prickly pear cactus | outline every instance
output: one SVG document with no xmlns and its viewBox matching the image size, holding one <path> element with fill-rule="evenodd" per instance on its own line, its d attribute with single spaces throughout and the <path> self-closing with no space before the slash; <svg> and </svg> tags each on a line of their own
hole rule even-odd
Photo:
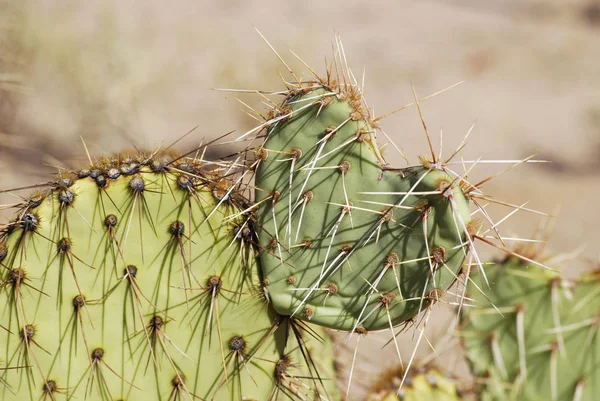
<svg viewBox="0 0 600 401">
<path fill-rule="evenodd" d="M 345 330 L 388 328 L 410 320 L 439 298 L 456 280 L 467 252 L 470 217 L 468 199 L 462 188 L 463 182 L 447 172 L 435 154 L 430 162 L 424 158 L 419 165 L 401 169 L 389 168 L 376 142 L 375 129 L 377 122 L 372 119 L 357 86 L 341 84 L 329 79 L 310 82 L 290 92 L 267 124 L 266 139 L 259 153 L 260 164 L 256 176 L 256 199 L 261 205 L 258 216 L 260 230 L 261 258 L 265 282 L 275 309 L 282 314 L 302 318 L 324 326 Z"/>
<path fill-rule="evenodd" d="M 470 286 L 469 291 L 475 305 L 464 309 L 465 326 L 462 334 L 473 373 L 480 379 L 482 400 L 515 400 L 524 401 L 543 400 L 588 401 L 597 400 L 600 393 L 600 340 L 599 336 L 600 310 L 597 299 L 600 294 L 600 276 L 598 272 L 586 275 L 575 281 L 564 280 L 558 273 L 536 266 L 524 264 L 513 258 L 509 258 L 487 271 L 491 287 L 482 293 Z M 477 281 L 477 273 L 472 277 Z"/>
<path fill-rule="evenodd" d="M 399 366 L 397 368 L 386 371 L 371 389 L 367 401 L 459 401 L 463 399 L 454 380 L 450 377 L 442 373 L 436 368 L 428 366 L 414 368 L 409 372 L 401 389 L 399 390 L 402 380 L 405 374 L 405 369 Z"/>
<path fill-rule="evenodd" d="M 251 246 L 255 241 L 252 228 L 239 211 L 247 206 L 233 181 L 224 177 L 217 164 L 207 164 L 183 157 L 177 160 L 151 155 L 104 159 L 83 170 L 61 173 L 60 179 L 16 205 L 17 216 L 1 230 L 0 253 L 2 276 L 0 299 L 0 400 L 41 400 L 270 400 L 285 395 L 293 399 L 337 399 L 333 377 L 332 351 L 328 337 L 274 311 L 267 302 Z"/>
</svg>

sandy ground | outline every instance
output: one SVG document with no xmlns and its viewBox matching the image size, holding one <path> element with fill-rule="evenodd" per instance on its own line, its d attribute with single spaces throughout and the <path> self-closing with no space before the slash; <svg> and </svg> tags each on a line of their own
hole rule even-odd
<svg viewBox="0 0 600 401">
<path fill-rule="evenodd" d="M 199 129 L 181 144 L 185 149 L 234 129 L 240 134 L 255 125 L 236 98 L 239 94 L 216 91 L 211 88 L 282 89 L 278 71 L 286 71 L 252 27 L 257 26 L 296 70 L 309 74 L 287 49 L 292 49 L 319 72 L 324 72 L 324 57 L 330 55 L 334 32 L 340 32 L 349 63 L 356 76 L 365 75 L 365 92 L 370 105 L 379 115 L 412 101 L 411 82 L 422 97 L 464 80 L 464 84 L 423 103 L 424 116 L 437 144 L 442 127 L 446 155 L 456 148 L 473 123 L 477 122 L 464 155 L 465 159 L 521 159 L 533 154 L 553 162 L 524 165 L 488 183 L 484 190 L 496 197 L 552 214 L 561 205 L 550 247 L 557 252 L 569 252 L 583 245 L 582 258 L 593 259 L 598 257 L 600 185 L 600 3 L 574 0 L 518 1 L 391 1 L 307 0 L 302 2 L 266 1 L 178 1 L 174 6 L 158 0 L 134 1 L 0 1 L 3 28 L 0 49 L 4 64 L 23 76 L 30 90 L 24 94 L 0 90 L 0 188 L 32 184 L 44 179 L 52 169 L 45 165 L 71 165 L 83 160 L 82 135 L 94 155 L 136 146 L 150 148 L 170 142 L 197 125 Z M 392 348 L 380 349 L 390 333 L 362 338 L 350 400 L 360 400 L 375 371 L 395 363 Z M 428 151 L 416 109 L 409 108 L 384 120 L 384 129 L 412 158 Z M 540 216 L 519 212 L 504 225 L 506 232 L 530 236 Z M 354 345 L 340 335 L 341 385 L 345 386 Z M 440 342 L 447 326 L 442 317 L 453 313 L 439 309 L 427 332 L 431 343 Z M 417 336 L 412 331 L 400 337 L 405 359 L 409 357 Z M 483 178 L 502 168 L 488 164 L 478 166 L 472 176 Z M 564 266 L 570 276 L 591 266 L 583 261 Z M 257 96 L 239 95 L 240 100 L 264 111 Z M 402 165 L 402 160 L 390 145 L 387 151 L 389 161 Z M 451 351 L 442 364 L 452 369 Z M 491 212 L 498 218 L 509 211 L 500 209 Z M 13 199 L 3 194 L 1 203 Z M 429 353 L 425 345 L 419 355 Z"/>
</svg>

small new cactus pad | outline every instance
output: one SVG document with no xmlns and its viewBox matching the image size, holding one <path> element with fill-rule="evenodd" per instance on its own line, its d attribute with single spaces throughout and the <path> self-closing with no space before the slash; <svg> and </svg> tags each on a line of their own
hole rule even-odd
<svg viewBox="0 0 600 401">
<path fill-rule="evenodd" d="M 234 182 L 224 177 L 217 164 L 206 164 L 190 158 L 171 159 L 153 154 L 148 156 L 124 156 L 102 160 L 82 170 L 62 172 L 59 179 L 16 205 L 18 215 L 0 231 L 0 263 L 2 267 L 0 331 L 0 399 L 5 401 L 42 400 L 275 400 L 281 392 L 293 399 L 334 399 L 332 351 L 328 339 L 301 323 L 279 315 L 269 306 L 260 285 L 261 279 L 250 246 L 255 236 L 239 211 L 246 206 Z M 318 351 L 318 361 L 310 355 Z"/>
<path fill-rule="evenodd" d="M 463 399 L 454 380 L 450 377 L 442 373 L 437 369 L 431 366 L 415 367 L 409 372 L 401 388 L 399 388 L 406 371 L 400 366 L 386 371 L 370 390 L 366 401 L 459 401 Z"/>
<path fill-rule="evenodd" d="M 256 201 L 262 204 L 257 216 L 260 228 L 261 262 L 267 288 L 275 309 L 282 314 L 302 318 L 321 325 L 342 330 L 354 330 L 360 326 L 368 330 L 386 328 L 408 321 L 440 297 L 455 281 L 467 252 L 467 233 L 470 220 L 468 200 L 460 186 L 464 183 L 441 168 L 441 164 L 423 159 L 421 165 L 400 169 L 388 168 L 376 141 L 373 121 L 356 86 L 311 82 L 297 90 L 291 91 L 272 119 L 259 155 L 260 164 L 256 176 Z"/>
<path fill-rule="evenodd" d="M 558 273 L 537 266 L 524 264 L 511 257 L 486 272 L 492 287 L 483 294 L 472 286 L 468 288 L 475 306 L 463 309 L 465 323 L 462 332 L 469 362 L 481 386 L 481 400 L 558 401 L 596 401 L 600 392 L 600 311 L 598 299 L 600 295 L 600 276 L 598 272 L 586 275 L 575 281 L 564 280 Z"/>
</svg>

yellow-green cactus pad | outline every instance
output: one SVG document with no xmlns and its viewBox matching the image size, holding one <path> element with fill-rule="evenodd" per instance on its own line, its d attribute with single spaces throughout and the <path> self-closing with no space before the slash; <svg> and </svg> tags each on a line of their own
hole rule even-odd
<svg viewBox="0 0 600 401">
<path fill-rule="evenodd" d="M 64 173 L 43 192 L 36 193 L 19 204 L 16 217 L 2 229 L 0 248 L 2 283 L 0 295 L 0 399 L 5 401 L 74 400 L 275 400 L 281 392 L 295 399 L 334 399 L 332 352 L 327 338 L 276 312 L 268 304 L 250 245 L 254 240 L 245 218 L 233 216 L 247 206 L 232 181 L 222 177 L 215 167 L 185 158 L 176 161 L 156 157 L 136 156 L 102 160 L 86 169 Z"/>
</svg>

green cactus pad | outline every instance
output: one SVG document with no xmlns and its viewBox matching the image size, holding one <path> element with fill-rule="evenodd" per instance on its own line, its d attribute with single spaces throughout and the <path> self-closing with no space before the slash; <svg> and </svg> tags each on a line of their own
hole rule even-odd
<svg viewBox="0 0 600 401">
<path fill-rule="evenodd" d="M 32 195 L 19 205 L 16 218 L 2 229 L 0 247 L 2 273 L 0 333 L 0 399 L 5 401 L 74 400 L 275 400 L 281 392 L 295 399 L 337 399 L 333 380 L 333 358 L 329 340 L 325 336 L 275 312 L 267 302 L 260 285 L 261 279 L 249 245 L 254 238 L 243 217 L 232 216 L 246 206 L 233 182 L 220 177 L 213 167 L 184 157 L 177 162 L 156 158 L 137 156 L 103 160 L 87 169 L 62 174 L 59 180 L 49 185 L 49 190 Z M 310 356 L 318 351 L 318 362 Z"/>
<path fill-rule="evenodd" d="M 401 388 L 400 387 L 406 370 L 399 366 L 397 368 L 386 371 L 371 389 L 366 401 L 459 401 L 463 399 L 454 380 L 447 375 L 441 373 L 438 369 L 431 367 L 416 367 L 411 370 Z"/>
<path fill-rule="evenodd" d="M 539 400 L 590 401 L 597 400 L 600 393 L 600 310 L 597 300 L 600 295 L 600 274 L 596 273 L 585 276 L 576 281 L 563 280 L 558 273 L 532 265 L 525 265 L 512 257 L 486 272 L 492 288 L 485 291 L 485 296 L 470 285 L 469 291 L 475 305 L 464 309 L 464 326 L 462 334 L 471 366 L 481 385 L 482 400 L 509 400 L 530 401 Z"/>
<path fill-rule="evenodd" d="M 467 251 L 466 236 L 470 220 L 468 200 L 455 179 L 434 164 L 423 161 L 422 165 L 401 169 L 388 169 L 376 143 L 374 127 L 360 95 L 351 88 L 311 84 L 307 88 L 290 93 L 269 125 L 256 178 L 256 199 L 261 205 L 258 216 L 260 230 L 261 260 L 266 287 L 274 307 L 279 313 L 300 318 L 335 329 L 352 330 L 360 326 L 368 330 L 388 328 L 410 320 L 444 293 L 456 280 Z"/>
</svg>

